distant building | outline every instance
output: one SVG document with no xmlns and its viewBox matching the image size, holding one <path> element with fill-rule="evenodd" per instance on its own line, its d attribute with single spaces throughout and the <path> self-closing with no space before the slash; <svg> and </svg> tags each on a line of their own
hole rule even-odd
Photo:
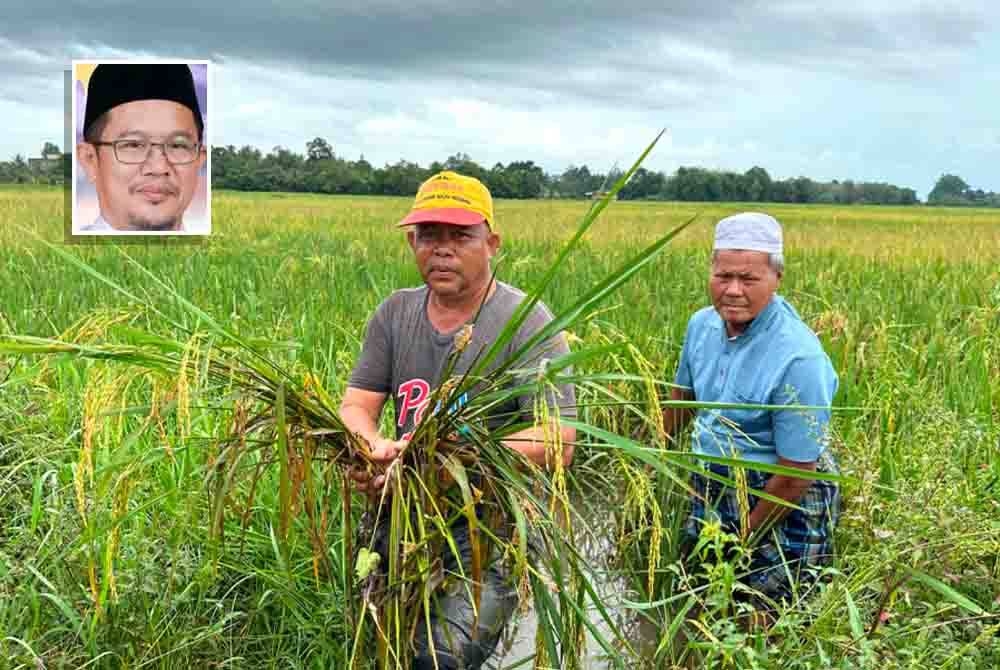
<svg viewBox="0 0 1000 670">
<path fill-rule="evenodd" d="M 49 152 L 44 154 L 41 158 L 28 158 L 28 164 L 29 168 L 32 172 L 45 173 L 56 170 L 61 166 L 62 154 L 58 152 Z"/>
<path fill-rule="evenodd" d="M 608 191 L 590 191 L 584 193 L 584 196 L 592 200 L 600 200 L 608 195 Z M 614 199 L 618 200 L 618 194 L 616 194 Z"/>
</svg>

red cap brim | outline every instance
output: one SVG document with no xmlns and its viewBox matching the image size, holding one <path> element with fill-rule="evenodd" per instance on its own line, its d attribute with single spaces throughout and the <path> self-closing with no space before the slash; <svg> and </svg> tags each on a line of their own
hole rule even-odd
<svg viewBox="0 0 1000 670">
<path fill-rule="evenodd" d="M 482 214 L 464 209 L 458 208 L 431 208 L 412 211 L 397 225 L 401 227 L 423 223 L 441 223 L 464 226 L 472 226 L 486 221 Z"/>
</svg>

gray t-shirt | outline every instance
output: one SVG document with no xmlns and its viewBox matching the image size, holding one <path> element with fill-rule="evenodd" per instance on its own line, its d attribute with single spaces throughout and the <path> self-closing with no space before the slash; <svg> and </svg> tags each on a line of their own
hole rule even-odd
<svg viewBox="0 0 1000 670">
<path fill-rule="evenodd" d="M 396 440 L 408 437 L 424 415 L 432 392 L 444 381 L 441 377 L 459 329 L 450 333 L 440 333 L 434 329 L 427 315 L 428 287 L 397 290 L 378 307 L 368 324 L 361 354 L 351 374 L 349 386 L 364 390 L 392 395 L 395 409 Z M 453 375 L 461 375 L 469 369 L 482 350 L 484 354 L 502 330 L 517 306 L 525 299 L 525 293 L 498 281 L 496 289 L 483 307 L 474 325 L 471 340 L 460 356 L 453 371 Z M 521 345 L 553 318 L 549 310 L 538 302 L 513 339 L 491 365 L 491 370 L 506 361 Z M 534 397 L 528 394 L 497 408 L 491 413 L 490 424 L 495 426 L 510 420 L 533 421 Z M 541 343 L 521 362 L 514 366 L 519 369 L 536 369 L 542 360 L 555 358 L 569 352 L 565 337 L 561 332 L 557 337 Z M 549 406 L 559 405 L 561 416 L 576 417 L 573 385 L 562 385 L 549 398 Z"/>
</svg>

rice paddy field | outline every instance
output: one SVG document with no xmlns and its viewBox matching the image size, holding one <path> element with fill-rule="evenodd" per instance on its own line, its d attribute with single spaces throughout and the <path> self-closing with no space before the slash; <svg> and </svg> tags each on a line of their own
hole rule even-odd
<svg viewBox="0 0 1000 670">
<path fill-rule="evenodd" d="M 732 603 L 734 566 L 707 556 L 698 588 L 677 565 L 677 528 L 686 504 L 674 484 L 597 445 L 579 447 L 572 470 L 573 499 L 589 505 L 579 542 L 600 547 L 589 556 L 634 643 L 611 659 L 594 652 L 560 667 L 849 668 L 1000 668 L 1000 210 L 766 205 L 785 227 L 786 273 L 780 290 L 819 335 L 841 378 L 833 448 L 845 476 L 837 557 L 821 585 L 787 606 L 769 631 L 745 627 Z M 211 504 L 205 481 L 230 416 L 185 379 L 172 388 L 150 386 L 118 365 L 68 356 L 0 357 L 0 668 L 347 668 L 353 641 L 345 603 L 354 566 L 344 564 L 341 499 L 317 501 L 323 535 L 318 539 L 280 515 L 278 478 L 265 473 L 250 498 L 234 500 L 224 537 L 210 533 Z M 397 222 L 409 207 L 408 199 L 222 193 L 213 195 L 213 236 L 201 243 L 133 243 L 120 249 L 204 311 L 293 370 L 311 371 L 338 398 L 357 354 L 368 316 L 391 290 L 420 282 Z M 643 373 L 652 379 L 672 380 L 688 316 L 708 302 L 706 287 L 713 223 L 741 205 L 613 202 L 543 296 L 556 312 L 668 230 L 696 215 L 700 217 L 588 320 L 570 331 L 572 347 L 623 342 L 621 352 L 584 363 L 588 371 Z M 154 282 L 109 244 L 64 244 L 64 195 L 58 189 L 0 189 L 0 335 L 27 335 L 98 344 L 122 328 L 175 337 L 178 324 L 195 327 Z M 504 244 L 498 277 L 528 290 L 547 270 L 591 204 L 577 201 L 498 201 L 497 218 Z M 647 405 L 647 417 L 599 406 L 584 410 L 591 423 L 641 441 L 655 439 L 655 410 L 639 389 L 624 383 L 615 391 Z M 533 667 L 530 642 L 509 642 L 492 667 Z M 132 292 L 127 298 L 41 241 L 54 243 Z M 279 548 L 275 529 L 289 522 L 287 550 Z M 317 570 L 317 542 L 328 570 Z M 169 402 L 180 411 L 156 413 Z"/>
</svg>

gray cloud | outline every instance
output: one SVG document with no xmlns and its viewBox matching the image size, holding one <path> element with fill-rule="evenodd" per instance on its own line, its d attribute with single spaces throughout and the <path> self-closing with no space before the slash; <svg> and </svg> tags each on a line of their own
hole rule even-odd
<svg viewBox="0 0 1000 670">
<path fill-rule="evenodd" d="M 738 169 L 760 162 L 785 175 L 829 169 L 828 176 L 927 181 L 913 134 L 940 145 L 941 127 L 966 124 L 979 166 L 985 151 L 996 151 L 993 111 L 979 89 L 990 82 L 975 69 L 996 69 L 997 54 L 985 65 L 974 60 L 997 37 L 987 32 L 1000 16 L 994 3 L 869 0 L 837 3 L 704 0 L 665 9 L 662 0 L 461 3 L 450 0 L 416 2 L 373 0 L 363 3 L 310 2 L 286 6 L 263 0 L 251 0 L 236 7 L 186 0 L 143 6 L 140 13 L 120 2 L 42 0 L 22 5 L 0 25 L 0 108 L 17 134 L 48 132 L 61 108 L 62 75 L 72 58 L 148 56 L 211 59 L 216 64 L 220 141 L 255 144 L 265 150 L 278 143 L 297 149 L 312 135 L 335 137 L 337 146 L 380 160 L 432 160 L 463 149 L 484 162 L 529 157 L 557 169 L 569 162 L 625 159 L 660 127 L 671 126 L 673 139 L 664 168 L 682 161 Z M 889 145 L 911 152 L 891 164 L 884 157 Z M 33 110 L 45 110 L 46 127 L 35 130 Z M 945 105 L 941 90 L 955 98 Z"/>
<path fill-rule="evenodd" d="M 66 43 L 103 53 L 108 43 L 123 51 L 142 51 L 164 56 L 202 57 L 209 54 L 300 68 L 313 72 L 395 81 L 416 77 L 465 81 L 489 80 L 495 85 L 540 89 L 618 103 L 631 88 L 633 104 L 657 107 L 689 104 L 699 91 L 742 82 L 718 65 L 727 62 L 747 67 L 846 71 L 857 75 L 915 77 L 931 75 L 954 53 L 974 43 L 986 22 L 987 6 L 911 3 L 824 7 L 816 3 L 730 2 L 715 0 L 665 9 L 663 3 L 644 0 L 629 3 L 568 1 L 481 5 L 438 0 L 421 4 L 380 1 L 359 4 L 321 3 L 281 6 L 257 0 L 236 7 L 200 2 L 156 3 L 144 6 L 139 17 L 116 2 L 28 3 L 15 17 L 6 17 L 7 40 L 51 54 L 65 53 Z M 52 27 L 52 16 L 59 16 L 58 30 Z"/>
</svg>

